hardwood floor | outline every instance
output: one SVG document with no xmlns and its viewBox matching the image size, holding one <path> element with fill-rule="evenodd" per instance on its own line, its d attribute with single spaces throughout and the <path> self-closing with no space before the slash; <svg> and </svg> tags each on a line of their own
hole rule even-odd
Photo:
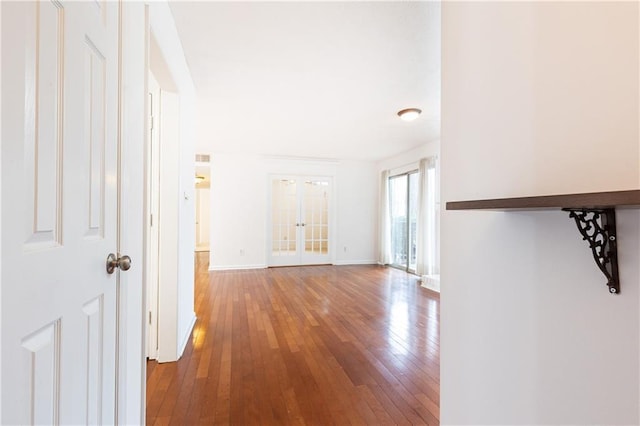
<svg viewBox="0 0 640 426">
<path fill-rule="evenodd" d="M 185 425 L 206 424 L 263 425 L 307 424 L 311 425 L 384 424 L 439 424 L 439 295 L 419 286 L 416 277 L 394 269 L 375 266 L 319 266 L 208 273 L 207 253 L 196 253 L 196 312 L 198 320 L 183 357 L 176 363 L 159 364 L 150 360 L 147 369 L 147 425 L 178 424 Z"/>
</svg>

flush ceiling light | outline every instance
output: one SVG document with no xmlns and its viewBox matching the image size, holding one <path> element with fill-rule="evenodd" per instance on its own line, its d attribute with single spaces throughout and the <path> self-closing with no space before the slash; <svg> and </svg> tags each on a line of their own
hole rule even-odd
<svg viewBox="0 0 640 426">
<path fill-rule="evenodd" d="M 408 108 L 398 111 L 398 113 L 397 113 L 400 118 L 405 121 L 412 121 L 416 119 L 420 115 L 422 111 L 420 109 L 416 108 Z"/>
</svg>

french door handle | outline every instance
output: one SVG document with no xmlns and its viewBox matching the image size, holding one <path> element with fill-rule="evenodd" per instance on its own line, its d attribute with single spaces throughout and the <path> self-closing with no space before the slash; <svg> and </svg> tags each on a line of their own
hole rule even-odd
<svg viewBox="0 0 640 426">
<path fill-rule="evenodd" d="M 129 256 L 125 255 L 118 258 L 115 254 L 111 253 L 107 256 L 106 266 L 106 270 L 108 274 L 113 274 L 116 268 L 123 270 L 121 271 L 126 271 L 130 269 L 131 265 L 131 259 Z"/>
<path fill-rule="evenodd" d="M 302 223 L 301 226 L 304 227 L 305 225 L 305 223 Z"/>
</svg>

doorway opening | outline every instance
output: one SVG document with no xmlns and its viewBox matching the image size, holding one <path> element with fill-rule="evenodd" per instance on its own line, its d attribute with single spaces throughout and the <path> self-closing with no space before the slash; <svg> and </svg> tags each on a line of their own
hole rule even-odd
<svg viewBox="0 0 640 426">
<path fill-rule="evenodd" d="M 146 232 L 147 244 L 146 268 L 146 350 L 147 358 L 163 362 L 175 361 L 178 356 L 178 343 L 174 337 L 177 321 L 175 306 L 179 250 L 178 240 L 179 224 L 177 220 L 181 200 L 178 195 L 180 190 L 180 163 L 174 160 L 180 156 L 180 118 L 181 108 L 179 92 L 173 79 L 155 38 L 151 32 L 149 43 L 148 91 L 147 99 L 149 116 L 148 120 L 147 154 Z"/>
<path fill-rule="evenodd" d="M 210 252 L 210 208 L 211 200 L 210 196 L 211 186 L 211 172 L 210 168 L 209 155 L 201 154 L 196 154 L 196 161 L 195 192 L 196 195 L 195 202 L 195 228 L 196 232 L 195 243 L 195 252 Z"/>
</svg>

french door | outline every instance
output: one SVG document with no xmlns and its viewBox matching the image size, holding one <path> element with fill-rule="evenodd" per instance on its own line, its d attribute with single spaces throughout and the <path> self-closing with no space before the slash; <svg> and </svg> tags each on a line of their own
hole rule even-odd
<svg viewBox="0 0 640 426">
<path fill-rule="evenodd" d="M 270 230 L 268 240 L 269 266 L 283 266 L 324 264 L 331 263 L 330 238 L 330 203 L 331 179 L 326 177 L 287 177 L 270 177 Z"/>
<path fill-rule="evenodd" d="M 391 238 L 392 266 L 394 266 L 415 273 L 417 261 L 416 253 L 417 243 L 416 233 L 418 212 L 418 171 L 412 171 L 407 173 L 390 177 L 389 180 L 389 190 L 391 217 Z"/>
</svg>

